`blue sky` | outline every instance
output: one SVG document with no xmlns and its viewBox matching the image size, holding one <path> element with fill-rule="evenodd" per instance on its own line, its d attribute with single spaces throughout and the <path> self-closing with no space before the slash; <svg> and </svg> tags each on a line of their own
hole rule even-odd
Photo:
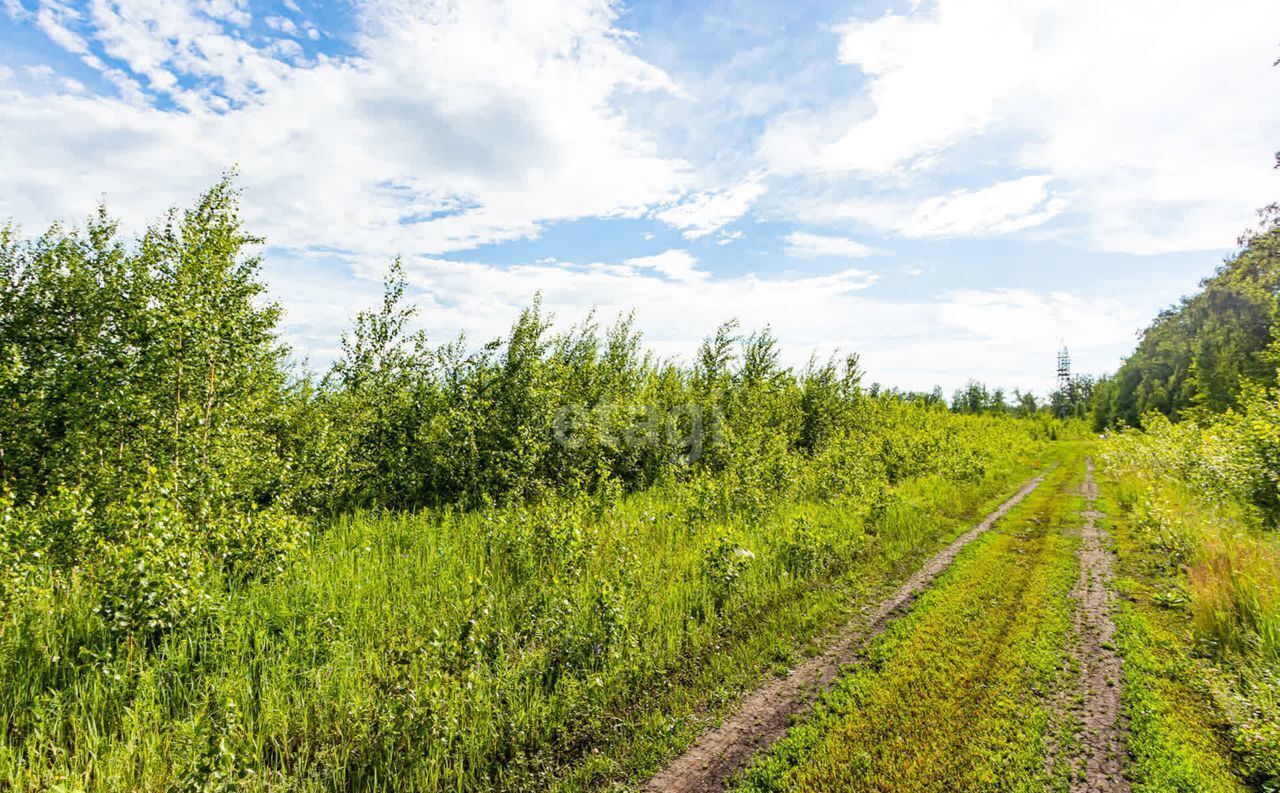
<svg viewBox="0 0 1280 793">
<path fill-rule="evenodd" d="M 441 342 L 465 331 L 476 343 L 497 336 L 538 290 L 561 323 L 633 309 L 650 345 L 662 355 L 685 356 L 723 319 L 774 328 L 792 365 L 838 350 L 860 352 L 872 379 L 906 388 L 957 387 L 970 377 L 1044 392 L 1051 387 L 1057 345 L 1065 340 L 1082 372 L 1113 370 L 1147 320 L 1211 272 L 1261 206 L 1280 197 L 1280 173 L 1270 168 L 1280 143 L 1279 3 L 1267 0 L 1206 4 L 1197 0 L 920 0 L 916 2 L 609 2 L 586 0 L 426 2 L 254 3 L 237 0 L 0 0 L 0 213 L 35 234 L 54 220 L 78 221 L 103 197 L 131 231 L 190 199 L 238 164 L 249 226 L 269 239 L 264 255 L 272 290 L 287 310 L 285 333 L 300 355 L 324 366 L 350 316 L 375 300 L 387 262 L 402 255 L 424 328 Z"/>
</svg>

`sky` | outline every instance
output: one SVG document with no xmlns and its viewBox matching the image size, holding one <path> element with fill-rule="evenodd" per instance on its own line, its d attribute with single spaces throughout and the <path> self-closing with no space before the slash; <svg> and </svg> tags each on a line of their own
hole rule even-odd
<svg viewBox="0 0 1280 793">
<path fill-rule="evenodd" d="M 501 335 L 537 292 L 564 327 L 595 311 L 604 322 L 632 309 L 650 349 L 685 361 L 721 321 L 774 330 L 789 366 L 836 353 L 859 352 L 869 380 L 908 389 L 957 388 L 970 378 L 1045 393 L 1053 387 L 1058 345 L 1070 347 L 1076 372 L 1114 371 L 1150 318 L 1211 275 L 1264 204 L 1280 199 L 1280 67 L 1280 3 L 1270 0 L 914 0 L 907 2 L 464 0 L 459 2 L 176 0 L 0 0 L 0 214 L 34 236 L 54 222 L 81 223 L 103 200 L 129 234 L 188 203 L 235 166 L 248 229 L 265 237 L 264 276 L 286 312 L 282 330 L 298 356 L 323 369 L 355 313 L 376 303 L 388 263 L 401 256 L 421 325 L 439 343 L 463 333 L 476 345 Z"/>
</svg>

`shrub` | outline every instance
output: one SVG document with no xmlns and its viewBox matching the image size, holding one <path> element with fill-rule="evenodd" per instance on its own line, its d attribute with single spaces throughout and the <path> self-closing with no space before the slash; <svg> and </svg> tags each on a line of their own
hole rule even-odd
<svg viewBox="0 0 1280 793">
<path fill-rule="evenodd" d="M 228 512 L 210 519 L 199 528 L 198 539 L 227 576 L 236 581 L 242 581 L 283 572 L 285 565 L 305 551 L 310 534 L 306 521 L 277 508 L 258 511 Z"/>
<path fill-rule="evenodd" d="M 743 577 L 755 559 L 755 554 L 740 545 L 732 538 L 725 534 L 720 534 L 703 550 L 700 572 L 710 594 L 717 614 L 722 611 L 741 583 Z"/>
<path fill-rule="evenodd" d="M 117 541 L 104 541 L 91 572 L 101 600 L 97 611 L 116 635 L 152 639 L 201 614 L 212 604 L 210 573 L 206 551 L 185 515 L 168 495 L 154 488 L 147 488 L 135 494 L 124 504 L 112 510 L 109 519 L 116 528 Z"/>
</svg>

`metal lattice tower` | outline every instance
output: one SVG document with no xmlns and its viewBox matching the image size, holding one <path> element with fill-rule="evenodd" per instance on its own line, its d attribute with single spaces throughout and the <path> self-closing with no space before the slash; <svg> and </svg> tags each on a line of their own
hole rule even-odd
<svg viewBox="0 0 1280 793">
<path fill-rule="evenodd" d="M 1058 354 L 1057 381 L 1058 392 L 1064 397 L 1068 396 L 1072 386 L 1070 354 L 1067 347 L 1064 342 Z"/>
</svg>

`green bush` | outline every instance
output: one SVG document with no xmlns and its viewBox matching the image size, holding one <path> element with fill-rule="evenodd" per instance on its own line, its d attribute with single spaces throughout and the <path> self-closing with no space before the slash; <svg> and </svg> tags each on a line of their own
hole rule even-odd
<svg viewBox="0 0 1280 793">
<path fill-rule="evenodd" d="M 206 551 L 187 518 L 168 495 L 154 488 L 147 488 L 134 495 L 129 501 L 111 510 L 108 520 L 112 527 L 89 571 L 99 595 L 98 613 L 116 635 L 150 639 L 200 615 L 212 605 L 210 573 Z"/>
</svg>

